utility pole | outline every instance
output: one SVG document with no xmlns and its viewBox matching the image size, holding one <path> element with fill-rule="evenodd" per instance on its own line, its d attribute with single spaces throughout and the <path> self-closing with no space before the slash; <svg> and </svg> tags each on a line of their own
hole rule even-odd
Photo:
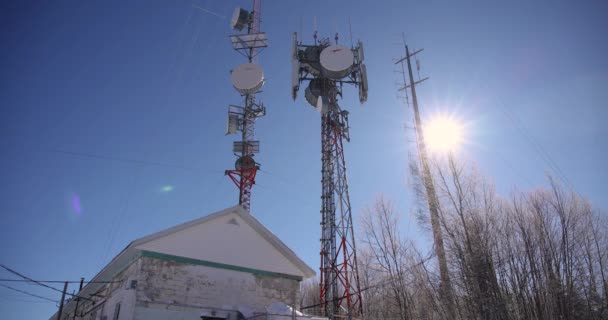
<svg viewBox="0 0 608 320">
<path fill-rule="evenodd" d="M 75 320 L 76 318 L 77 313 L 79 305 L 80 300 L 80 296 L 79 295 L 82 290 L 84 281 L 84 278 L 81 277 L 81 279 L 78 294 L 76 300 L 76 304 L 72 320 Z"/>
<path fill-rule="evenodd" d="M 64 301 L 68 285 L 68 284 L 67 280 L 64 284 L 64 288 L 62 294 L 60 302 L 59 310 L 57 320 L 61 320 L 63 311 Z"/>
<path fill-rule="evenodd" d="M 413 75 L 411 63 L 411 57 L 422 51 L 423 49 L 410 53 L 408 46 L 404 43 L 406 56 L 395 63 L 401 63 L 405 86 L 399 90 L 411 90 L 413 108 L 415 119 L 415 126 L 417 137 L 417 142 L 418 152 L 422 168 L 422 178 L 427 196 L 428 203 L 435 250 L 438 260 L 440 275 L 440 285 L 439 289 L 440 297 L 445 307 L 449 317 L 455 317 L 455 312 L 451 288 L 451 283 L 445 253 L 439 215 L 439 203 L 432 177 L 426 148 L 415 87 L 415 86 L 428 78 L 415 81 Z M 403 63 L 404 59 L 407 63 L 409 79 L 409 86 L 406 82 Z"/>
</svg>

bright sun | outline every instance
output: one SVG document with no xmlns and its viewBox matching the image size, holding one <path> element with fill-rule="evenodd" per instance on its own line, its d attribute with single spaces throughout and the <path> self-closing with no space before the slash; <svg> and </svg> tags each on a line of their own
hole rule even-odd
<svg viewBox="0 0 608 320">
<path fill-rule="evenodd" d="M 438 115 L 429 120 L 424 127 L 424 136 L 425 142 L 430 151 L 435 152 L 444 153 L 456 151 L 460 147 L 463 142 L 463 138 L 464 128 L 460 121 L 452 117 L 444 115 Z"/>
</svg>

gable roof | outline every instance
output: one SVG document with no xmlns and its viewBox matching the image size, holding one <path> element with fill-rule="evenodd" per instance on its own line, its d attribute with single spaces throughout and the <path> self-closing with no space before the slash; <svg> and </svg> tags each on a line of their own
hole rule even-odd
<svg viewBox="0 0 608 320">
<path fill-rule="evenodd" d="M 192 228 L 196 228 L 221 218 L 236 217 L 243 222 L 262 238 L 294 267 L 287 274 L 307 279 L 314 276 L 316 273 L 276 236 L 242 207 L 237 205 L 208 215 L 143 237 L 135 240 L 130 243 L 101 270 L 90 282 L 96 282 L 111 281 L 115 275 L 119 273 L 127 267 L 134 261 L 141 256 L 142 252 L 146 252 L 149 245 L 161 241 L 169 237 L 183 233 Z M 92 294 L 99 290 L 104 284 L 101 283 L 88 283 L 78 295 L 87 299 Z M 71 312 L 75 306 L 74 298 L 63 308 L 66 314 Z M 239 266 L 243 271 L 254 270 L 245 266 Z M 211 261 L 218 265 L 222 265 L 223 261 Z M 55 319 L 57 314 L 50 318 Z M 228 223 L 232 223 L 231 219 Z"/>
<path fill-rule="evenodd" d="M 137 249 L 146 250 L 209 261 L 259 269 L 294 275 L 306 278 L 314 276 L 315 272 L 307 265 L 289 248 L 277 237 L 249 213 L 240 206 L 235 206 L 161 231 L 133 241 L 129 246 Z M 210 242 L 212 245 L 202 247 L 193 241 Z M 271 264 L 263 259 L 273 260 Z M 217 242 L 221 240 L 221 245 Z"/>
</svg>

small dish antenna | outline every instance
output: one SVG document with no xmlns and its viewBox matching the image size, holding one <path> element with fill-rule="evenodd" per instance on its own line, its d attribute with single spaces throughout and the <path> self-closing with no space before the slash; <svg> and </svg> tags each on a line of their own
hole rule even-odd
<svg viewBox="0 0 608 320">
<path fill-rule="evenodd" d="M 340 45 L 332 45 L 322 49 L 320 56 L 320 62 L 323 75 L 329 78 L 337 80 L 344 78 L 351 72 L 354 62 L 354 55 L 351 49 Z"/>
<path fill-rule="evenodd" d="M 244 94 L 251 94 L 256 92 L 263 86 L 264 82 L 264 75 L 262 70 L 257 64 L 253 63 L 246 63 L 238 66 L 232 71 L 231 78 L 232 83 L 234 87 L 239 93 Z"/>
<path fill-rule="evenodd" d="M 317 104 L 315 108 L 319 113 L 324 114 L 328 112 L 330 108 L 329 107 L 329 98 L 324 96 L 320 96 L 317 100 Z"/>
<path fill-rule="evenodd" d="M 238 7 L 236 7 L 233 13 L 230 24 L 231 28 L 241 31 L 246 25 L 248 25 L 251 20 L 251 14 L 246 10 L 242 8 Z"/>
<path fill-rule="evenodd" d="M 256 163 L 254 159 L 250 156 L 245 156 L 237 159 L 235 163 L 235 167 L 237 170 L 246 169 L 250 169 L 256 167 Z"/>
<path fill-rule="evenodd" d="M 305 97 L 308 103 L 314 108 L 321 113 L 325 113 L 329 111 L 329 90 L 333 85 L 332 81 L 328 79 L 324 78 L 315 78 L 309 82 L 309 86 L 305 89 Z"/>
</svg>

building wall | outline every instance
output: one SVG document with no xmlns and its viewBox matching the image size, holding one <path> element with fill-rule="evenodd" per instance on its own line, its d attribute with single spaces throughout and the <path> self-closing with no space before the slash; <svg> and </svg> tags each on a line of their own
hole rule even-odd
<svg viewBox="0 0 608 320">
<path fill-rule="evenodd" d="M 263 273 L 257 274 L 180 262 L 169 259 L 163 259 L 148 257 L 141 257 L 139 262 L 138 283 L 137 287 L 134 319 L 200 319 L 201 309 L 210 312 L 215 311 L 218 315 L 225 314 L 231 314 L 230 319 L 236 319 L 234 310 L 238 310 L 240 306 L 246 306 L 260 313 L 265 311 L 264 307 L 275 301 L 293 304 L 297 301 L 297 294 L 299 286 L 299 280 L 278 275 L 271 275 Z"/>
<path fill-rule="evenodd" d="M 202 261 L 187 259 L 185 263 L 180 257 L 157 253 L 145 253 L 112 279 L 113 283 L 102 286 L 98 293 L 99 297 L 94 297 L 95 303 L 87 301 L 79 303 L 78 314 L 86 313 L 85 317 L 76 317 L 83 320 L 115 320 L 116 308 L 120 304 L 119 320 L 200 319 L 201 312 L 215 313 L 218 317 L 225 316 L 233 320 L 237 319 L 237 311 L 244 307 L 253 313 L 264 313 L 267 305 L 277 301 L 292 305 L 298 302 L 297 295 L 300 281 L 299 277 L 280 274 L 268 271 L 244 268 L 236 266 L 214 264 L 214 266 L 201 265 Z M 74 313 L 70 312 L 64 319 L 71 319 Z"/>
</svg>

